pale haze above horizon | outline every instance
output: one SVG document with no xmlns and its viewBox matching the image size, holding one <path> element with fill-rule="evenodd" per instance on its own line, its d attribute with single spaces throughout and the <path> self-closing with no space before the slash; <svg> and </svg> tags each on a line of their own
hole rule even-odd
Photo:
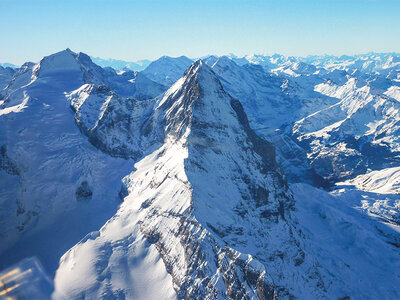
<svg viewBox="0 0 400 300">
<path fill-rule="evenodd" d="M 19 64 L 29 61 L 38 61 L 44 56 L 69 48 L 77 52 L 81 51 L 96 57 L 136 61 L 142 59 L 155 59 L 163 55 L 178 56 L 199 57 L 210 54 L 221 55 L 233 53 L 239 56 L 253 53 L 303 56 L 317 54 L 331 54 L 336 55 L 375 52 L 400 52 L 400 0 L 350 0 L 288 1 L 234 0 L 230 1 L 192 0 L 137 1 L 75 0 L 64 1 L 0 0 L 0 30 L 2 45 L 0 49 L 0 62 Z"/>
</svg>

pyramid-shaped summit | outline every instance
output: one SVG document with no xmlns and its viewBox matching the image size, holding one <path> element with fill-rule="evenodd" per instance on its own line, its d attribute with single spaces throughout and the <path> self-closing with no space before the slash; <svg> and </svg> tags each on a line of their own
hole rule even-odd
<svg viewBox="0 0 400 300">
<path fill-rule="evenodd" d="M 132 288 L 139 279 L 134 276 L 140 270 L 133 262 L 138 252 L 143 253 L 143 260 L 156 259 L 161 265 L 153 264 L 140 271 L 142 278 L 148 278 L 152 285 L 151 291 L 157 291 L 157 286 L 164 286 L 163 290 L 180 298 L 241 298 L 247 295 L 270 299 L 284 290 L 278 290 L 279 280 L 290 277 L 293 285 L 298 285 L 298 278 L 308 277 L 314 264 L 305 260 L 291 216 L 294 202 L 284 176 L 276 165 L 273 148 L 269 143 L 256 136 L 249 126 L 240 102 L 226 93 L 213 71 L 200 60 L 192 64 L 182 77 L 161 97 L 155 101 L 152 114 L 143 125 L 147 132 L 147 138 L 162 137 L 158 142 L 158 147 L 135 164 L 136 170 L 125 177 L 127 195 L 117 214 L 97 233 L 93 233 L 63 256 L 61 266 L 57 273 L 56 282 L 60 279 L 59 291 L 77 297 L 81 291 L 90 291 L 90 296 L 97 297 L 102 294 L 120 292 L 129 297 L 155 297 L 149 294 L 137 294 Z M 96 285 L 65 280 L 66 273 L 71 278 L 88 276 L 85 270 L 73 271 L 67 266 L 83 263 L 86 251 L 92 251 L 97 258 L 92 264 L 105 266 L 94 273 Z M 112 270 L 123 270 L 127 261 L 130 276 L 123 286 L 113 286 L 114 279 L 121 275 Z M 285 251 L 285 267 L 279 266 L 282 262 L 271 260 L 278 251 Z M 301 265 L 296 273 L 292 274 L 291 268 L 294 264 Z M 150 280 L 155 274 L 166 274 L 162 278 Z M 140 293 L 144 293 L 146 289 L 141 288 Z"/>
<path fill-rule="evenodd" d="M 227 146 L 218 135 L 225 136 L 230 133 L 232 139 L 243 146 L 248 143 L 252 144 L 255 152 L 262 157 L 265 169 L 272 169 L 276 167 L 275 154 L 275 150 L 271 143 L 258 137 L 250 127 L 247 117 L 240 102 L 232 97 L 224 90 L 220 81 L 210 67 L 201 60 L 198 60 L 191 65 L 185 73 L 183 77 L 176 82 L 165 94 L 159 103 L 158 108 L 165 111 L 165 115 L 166 127 L 170 130 L 179 135 L 190 125 L 191 136 L 196 135 L 196 138 L 191 140 L 198 143 L 203 142 L 205 146 L 215 146 L 220 145 L 223 149 Z M 233 131 L 244 134 L 241 141 L 236 137 L 235 139 Z M 212 138 L 214 134 L 218 137 L 215 139 Z"/>
</svg>

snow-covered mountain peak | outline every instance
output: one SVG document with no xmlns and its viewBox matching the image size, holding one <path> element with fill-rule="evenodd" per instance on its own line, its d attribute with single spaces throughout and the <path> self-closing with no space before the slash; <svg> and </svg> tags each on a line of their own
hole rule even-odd
<svg viewBox="0 0 400 300">
<path fill-rule="evenodd" d="M 112 69 L 109 70 L 103 69 L 94 63 L 89 56 L 82 52 L 76 53 L 68 48 L 67 49 L 45 57 L 33 67 L 32 78 L 36 79 L 40 77 L 46 77 L 50 76 L 54 77 L 59 76 L 58 81 L 68 81 L 71 76 L 75 79 L 79 78 L 86 83 L 103 84 L 107 79 L 107 77 L 116 76 L 116 72 Z"/>
<path fill-rule="evenodd" d="M 71 86 L 72 87 L 64 92 L 70 92 L 76 89 L 83 84 L 106 85 L 112 90 L 120 96 L 125 97 L 131 97 L 142 100 L 153 98 L 159 95 L 166 90 L 166 87 L 147 78 L 145 74 L 133 71 L 118 72 L 109 67 L 103 68 L 95 64 L 87 54 L 81 52 L 76 53 L 68 49 L 43 58 L 39 63 L 33 67 L 31 81 L 32 82 L 39 78 L 45 81 L 51 80 L 48 77 L 53 81 L 57 83 Z"/>
<path fill-rule="evenodd" d="M 37 64 L 35 66 L 33 70 L 35 76 L 44 75 L 58 72 L 63 71 L 80 71 L 80 64 L 77 59 L 77 54 L 73 52 L 68 48 L 67 49 L 45 57 Z"/>
<path fill-rule="evenodd" d="M 231 118 L 233 111 L 231 105 L 231 98 L 224 90 L 218 78 L 208 65 L 201 60 L 196 60 L 186 71 L 183 77 L 178 80 L 165 94 L 157 106 L 165 112 L 165 118 L 168 130 L 173 130 L 178 136 L 182 135 L 188 126 L 210 126 L 214 124 L 213 126 L 229 126 L 228 122 L 232 122 Z"/>
<path fill-rule="evenodd" d="M 157 135 L 163 129 L 165 136 L 153 153 L 148 152 L 135 166 L 136 170 L 124 178 L 128 195 L 116 216 L 97 233 L 81 242 L 63 257 L 56 281 L 63 279 L 58 287 L 60 291 L 77 296 L 80 290 L 90 288 L 93 297 L 102 291 L 115 291 L 108 279 L 102 280 L 100 286 L 93 289 L 91 283 L 84 284 L 65 279 L 65 272 L 71 272 L 68 266 L 80 262 L 85 252 L 95 243 L 93 251 L 100 253 L 104 244 L 112 248 L 107 253 L 118 256 L 117 251 L 129 256 L 140 247 L 144 251 L 157 251 L 157 256 L 162 258 L 178 298 L 206 298 L 212 295 L 260 295 L 267 298 L 276 293 L 276 287 L 281 285 L 279 277 L 286 272 L 281 270 L 271 273 L 277 279 L 273 283 L 267 265 L 281 264 L 272 258 L 278 250 L 287 249 L 285 260 L 288 266 L 301 265 L 304 260 L 302 251 L 296 243 L 297 233 L 293 232 L 290 217 L 294 201 L 285 179 L 275 163 L 275 154 L 273 146 L 260 138 L 251 130 L 245 113 L 240 103 L 225 92 L 215 73 L 200 59 L 191 65 L 185 73 L 158 101 L 143 127 L 147 140 Z M 72 270 L 78 276 L 88 276 L 95 280 L 103 274 L 87 270 Z M 112 264 L 113 258 L 107 254 L 103 256 L 96 255 L 96 260 L 104 265 Z M 125 294 L 132 296 L 136 293 L 128 288 L 138 280 L 133 278 L 122 289 Z M 310 272 L 311 265 L 308 261 L 301 269 L 302 274 Z M 236 278 L 249 278 L 249 286 L 243 286 Z M 151 266 L 143 275 L 147 278 L 154 272 Z M 117 274 L 107 267 L 111 281 Z M 261 245 L 262 251 L 258 251 L 256 245 Z M 123 262 L 118 259 L 114 264 L 118 265 Z M 131 232 L 139 232 L 135 238 Z M 129 242 L 133 237 L 137 242 Z M 268 223 L 269 231 L 264 230 Z M 142 238 L 148 242 L 143 245 Z M 162 283 L 154 281 L 155 286 Z"/>
<path fill-rule="evenodd" d="M 214 69 L 217 65 L 218 67 L 216 68 L 222 68 L 226 70 L 231 69 L 229 68 L 234 68 L 234 69 L 238 67 L 238 66 L 235 61 L 230 58 L 226 56 L 220 56 L 213 65 L 212 68 Z"/>
<path fill-rule="evenodd" d="M 177 95 L 181 95 L 184 89 L 188 89 L 189 86 L 194 87 L 195 84 L 198 94 L 198 84 L 202 84 L 202 80 L 206 79 L 208 77 L 215 77 L 214 73 L 202 60 L 198 60 L 191 64 L 188 69 L 184 72 L 182 77 L 177 80 L 164 95 L 160 102 L 158 106 L 163 105 L 168 99 Z M 207 86 L 206 89 L 212 88 L 211 86 Z"/>
<path fill-rule="evenodd" d="M 217 61 L 219 57 L 218 57 L 214 55 L 209 55 L 211 56 L 208 56 L 202 59 L 204 63 L 205 63 L 209 66 L 212 67 L 213 64 Z"/>
<path fill-rule="evenodd" d="M 132 62 L 128 61 L 121 60 L 115 59 L 104 59 L 97 57 L 95 57 L 91 56 L 92 61 L 103 68 L 110 67 L 116 70 L 124 70 L 124 69 L 136 71 L 141 71 L 145 69 L 151 62 L 151 61 L 146 59 Z"/>
<path fill-rule="evenodd" d="M 205 63 L 201 60 L 198 60 L 192 64 L 184 74 L 185 80 L 187 82 L 191 82 L 195 81 L 198 86 L 201 90 L 203 94 L 209 94 L 222 92 L 223 88 L 219 80 L 213 70 Z"/>
<path fill-rule="evenodd" d="M 194 62 L 188 58 L 184 56 L 174 58 L 174 57 L 163 56 L 149 64 L 149 66 L 142 72 L 149 78 L 154 81 L 164 85 L 169 86 L 182 76 L 184 71 Z"/>
<path fill-rule="evenodd" d="M 0 66 L 0 91 L 5 87 L 6 87 L 11 80 L 16 71 L 17 70 L 10 67 L 6 67 Z"/>
</svg>

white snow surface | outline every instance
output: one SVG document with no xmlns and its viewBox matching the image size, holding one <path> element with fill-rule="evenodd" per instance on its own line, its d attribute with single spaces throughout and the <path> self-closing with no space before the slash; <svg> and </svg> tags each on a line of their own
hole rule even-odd
<svg viewBox="0 0 400 300">
<path fill-rule="evenodd" d="M 267 298 L 288 299 L 292 296 L 301 299 L 399 299 L 400 272 L 400 196 L 399 115 L 400 57 L 395 53 L 336 57 L 332 56 L 295 57 L 255 55 L 218 57 L 212 56 L 194 63 L 186 57 L 163 57 L 152 63 L 142 72 L 99 67 L 86 55 L 68 49 L 44 58 L 37 64 L 27 63 L 17 69 L 0 67 L 0 267 L 5 267 L 27 256 L 37 255 L 55 279 L 54 299 L 98 299 Z M 276 146 L 278 166 L 271 145 L 255 136 L 250 127 Z M 332 188 L 324 190 L 311 186 L 317 182 Z"/>
<path fill-rule="evenodd" d="M 365 191 L 377 193 L 382 194 L 400 194 L 400 167 L 394 167 L 375 171 L 360 175 L 355 178 L 342 183 L 337 183 L 337 185 L 353 184 L 359 189 Z"/>
<path fill-rule="evenodd" d="M 296 208 L 295 216 L 299 219 L 299 226 L 304 234 L 306 247 L 305 251 L 310 255 L 315 255 L 319 263 L 322 274 L 326 272 L 334 272 L 336 280 L 325 282 L 328 293 L 330 299 L 347 296 L 351 299 L 391 299 L 398 298 L 399 292 L 397 287 L 400 281 L 399 264 L 399 253 L 398 249 L 400 226 L 376 218 L 376 215 L 364 211 L 361 200 L 368 197 L 358 191 L 337 191 L 331 194 L 305 184 L 296 184 L 291 187 L 295 196 Z M 396 243 L 397 247 L 391 244 Z"/>
<path fill-rule="evenodd" d="M 0 187 L 1 240 L 0 249 L 2 267 L 29 255 L 37 255 L 51 272 L 55 271 L 60 255 L 89 230 L 95 230 L 111 216 L 119 203 L 118 194 L 121 188 L 121 180 L 132 168 L 131 163 L 124 159 L 117 159 L 103 153 L 91 145 L 75 124 L 69 103 L 64 94 L 76 89 L 83 84 L 81 70 L 74 67 L 68 67 L 63 71 L 60 61 L 65 61 L 65 53 L 53 54 L 62 57 L 48 59 L 57 62 L 56 68 L 46 64 L 40 66 L 38 76 L 27 85 L 16 87 L 19 82 L 24 81 L 16 77 L 12 86 L 8 106 L 1 110 L 3 114 L 0 119 L 0 144 L 3 148 L 2 153 L 5 168 L 0 170 L 1 174 Z M 89 184 L 92 194 L 89 199 L 77 202 L 76 189 L 85 181 Z M 20 76 L 27 77 L 23 71 Z"/>
<path fill-rule="evenodd" d="M 176 57 L 163 56 L 158 59 L 150 63 L 142 72 L 145 75 L 152 80 L 161 84 L 165 86 L 170 86 L 177 80 L 182 77 L 183 74 L 186 70 L 193 62 L 192 60 L 184 56 Z"/>
</svg>

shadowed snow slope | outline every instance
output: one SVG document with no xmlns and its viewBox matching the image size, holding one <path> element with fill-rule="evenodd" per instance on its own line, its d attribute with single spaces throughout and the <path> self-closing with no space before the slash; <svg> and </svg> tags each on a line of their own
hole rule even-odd
<svg viewBox="0 0 400 300">
<path fill-rule="evenodd" d="M 150 92 L 142 98 L 154 97 L 164 90 L 159 85 L 137 73 L 119 75 L 112 70 L 105 70 L 92 63 L 89 57 L 82 53 L 76 54 L 68 49 L 44 58 L 36 65 L 29 63 L 25 64 L 13 74 L 13 78 L 2 92 L 3 98 L 0 105 L 0 171 L 1 175 L 0 212 L 0 235 L 2 242 L 0 246 L 0 266 L 4 267 L 25 257 L 34 255 L 39 256 L 51 272 L 55 271 L 60 256 L 89 231 L 99 228 L 115 211 L 119 203 L 119 193 L 121 189 L 121 179 L 133 169 L 130 160 L 113 158 L 91 145 L 76 125 L 83 119 L 87 123 L 79 127 L 85 132 L 93 129 L 105 110 L 112 116 L 131 107 L 136 103 L 138 107 L 145 107 L 148 100 L 136 100 L 132 98 L 121 98 L 116 92 L 126 95 L 139 95 L 137 91 L 146 91 Z M 72 96 L 74 91 L 87 91 L 95 90 L 99 96 L 107 92 L 119 101 L 113 100 L 107 107 L 98 96 L 96 104 L 82 101 L 78 104 Z M 74 114 L 71 107 L 77 110 L 74 123 Z M 86 113 L 89 117 L 82 117 Z"/>
<path fill-rule="evenodd" d="M 15 69 L 8 67 L 4 67 L 0 66 L 0 91 L 7 86 L 9 82 L 10 82 L 13 76 L 16 71 Z"/>
<path fill-rule="evenodd" d="M 54 273 L 60 256 L 90 230 L 96 229 L 112 215 L 119 203 L 118 194 L 121 188 L 121 178 L 133 168 L 127 160 L 113 158 L 103 153 L 91 145 L 76 126 L 69 103 L 65 97 L 65 93 L 75 90 L 83 84 L 84 73 L 73 52 L 67 50 L 45 58 L 33 68 L 26 68 L 18 74 L 24 78 L 15 77 L 5 103 L 5 108 L 0 110 L 3 114 L 0 119 L 0 171 L 1 175 L 0 186 L 0 220 L 1 224 L 0 229 L 0 265 L 4 267 L 27 256 L 37 255 L 49 270 Z"/>
</svg>

